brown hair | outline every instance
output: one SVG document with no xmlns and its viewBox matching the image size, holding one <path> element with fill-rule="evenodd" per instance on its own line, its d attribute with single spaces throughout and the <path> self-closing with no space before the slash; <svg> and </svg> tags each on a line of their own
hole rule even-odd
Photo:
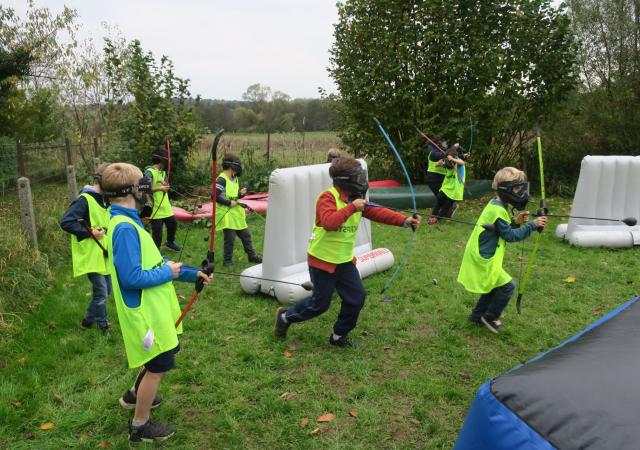
<svg viewBox="0 0 640 450">
<path fill-rule="evenodd" d="M 351 157 L 341 157 L 333 160 L 329 169 L 329 174 L 331 178 L 335 178 L 337 176 L 341 176 L 346 175 L 353 172 L 357 169 L 362 169 L 359 161 Z"/>
<path fill-rule="evenodd" d="M 497 172 L 494 177 L 492 184 L 492 189 L 497 191 L 499 183 L 514 181 L 517 180 L 527 181 L 527 177 L 525 172 L 513 167 L 504 167 Z"/>
<path fill-rule="evenodd" d="M 132 164 L 124 163 L 114 163 L 108 165 L 104 170 L 102 174 L 102 188 L 106 191 L 116 191 L 137 184 L 143 175 L 140 169 Z M 113 197 L 110 201 L 121 201 L 125 199 L 125 197 Z"/>
</svg>

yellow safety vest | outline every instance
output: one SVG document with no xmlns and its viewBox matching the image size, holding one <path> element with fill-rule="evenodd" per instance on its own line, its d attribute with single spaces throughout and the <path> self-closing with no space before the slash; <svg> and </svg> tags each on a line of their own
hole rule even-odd
<svg viewBox="0 0 640 450">
<path fill-rule="evenodd" d="M 216 203 L 216 220 L 220 221 L 217 228 L 222 229 L 242 230 L 247 228 L 245 209 L 238 205 L 237 205 L 232 208 Z M 220 177 L 226 181 L 225 190 L 225 195 L 228 200 L 238 201 L 239 193 L 239 181 L 236 176 L 232 181 L 225 173 L 221 173 Z"/>
<path fill-rule="evenodd" d="M 344 263 L 353 260 L 356 237 L 362 214 L 362 212 L 358 211 L 353 214 L 335 231 L 329 231 L 316 225 L 316 218 L 314 218 L 314 224 L 313 231 L 308 249 L 309 254 L 321 260 L 336 264 Z M 327 190 L 332 194 L 335 199 L 338 211 L 348 205 L 341 200 L 338 192 L 334 186 Z"/>
<path fill-rule="evenodd" d="M 478 219 L 477 224 L 468 241 L 466 246 L 457 280 L 468 291 L 475 293 L 484 294 L 509 282 L 512 278 L 502 267 L 505 251 L 506 241 L 500 236 L 494 256 L 487 259 L 480 255 L 479 248 L 479 237 L 482 232 L 486 232 L 480 225 L 496 223 L 497 219 L 501 219 L 510 224 L 511 219 L 507 211 L 503 206 L 494 204 L 490 202 L 485 208 Z"/>
<path fill-rule="evenodd" d="M 141 290 L 141 301 L 139 306 L 135 308 L 128 307 L 125 303 L 119 285 L 116 268 L 113 262 L 113 247 L 112 236 L 117 226 L 121 223 L 129 223 L 133 225 L 138 233 L 141 253 L 141 265 L 142 271 L 164 266 L 164 260 L 148 232 L 126 216 L 119 215 L 111 218 L 106 238 L 109 255 L 108 266 L 112 279 L 114 297 L 129 366 L 131 368 L 139 367 L 159 355 L 174 348 L 178 345 L 177 335 L 182 333 L 182 324 L 176 329 L 175 324 L 181 313 L 180 307 L 172 281 Z M 144 339 L 152 334 L 153 342 Z"/>
<path fill-rule="evenodd" d="M 153 208 L 151 216 L 154 219 L 161 219 L 174 216 L 168 193 L 159 190 L 153 192 Z M 166 172 L 158 170 L 152 167 L 150 167 L 146 170 L 152 173 L 152 187 L 154 188 L 163 186 L 166 178 Z"/>
<path fill-rule="evenodd" d="M 466 177 L 466 170 L 464 165 L 460 166 L 460 170 L 462 171 L 462 180 L 459 179 L 458 169 L 458 165 L 454 165 L 454 168 L 446 168 L 446 174 L 440 190 L 450 199 L 456 201 L 461 201 L 464 197 L 464 185 Z"/>
<path fill-rule="evenodd" d="M 73 273 L 74 277 L 78 277 L 90 273 L 97 273 L 103 275 L 108 274 L 106 263 L 102 250 L 91 236 L 79 241 L 75 235 L 71 235 L 71 242 Z M 103 208 L 89 193 L 82 193 L 81 196 L 85 198 L 88 205 L 90 224 L 90 228 L 97 228 L 101 227 L 106 230 L 109 224 L 110 216 L 110 208 Z M 106 247 L 104 239 L 100 242 Z"/>
<path fill-rule="evenodd" d="M 427 172 L 431 172 L 446 175 L 446 169 L 443 165 L 438 165 L 437 162 L 431 160 L 431 154 L 434 152 L 430 152 L 428 156 L 428 165 Z"/>
</svg>

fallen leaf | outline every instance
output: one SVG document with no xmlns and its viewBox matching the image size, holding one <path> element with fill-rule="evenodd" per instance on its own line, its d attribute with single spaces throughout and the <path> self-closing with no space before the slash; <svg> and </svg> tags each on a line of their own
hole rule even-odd
<svg viewBox="0 0 640 450">
<path fill-rule="evenodd" d="M 392 349 L 390 348 L 392 347 L 387 346 L 383 347 L 383 349 L 384 351 L 388 351 Z"/>
<path fill-rule="evenodd" d="M 2 369 L 6 368 L 6 364 L 2 361 L 0 361 L 0 369 Z"/>
<path fill-rule="evenodd" d="M 597 316 L 601 315 L 603 311 L 601 307 L 597 307 L 594 311 L 593 315 L 596 316 Z"/>
<path fill-rule="evenodd" d="M 438 285 L 438 280 L 435 278 L 432 279 L 432 284 L 434 285 Z"/>
<path fill-rule="evenodd" d="M 258 318 L 253 318 L 249 320 L 248 323 L 248 324 L 252 324 L 258 321 Z"/>
<path fill-rule="evenodd" d="M 358 415 L 358 411 L 356 409 L 352 409 L 349 413 L 350 416 L 353 417 L 357 417 Z"/>
<path fill-rule="evenodd" d="M 568 284 L 573 283 L 576 281 L 576 277 L 574 276 L 568 276 L 565 280 L 564 278 L 564 282 Z"/>
<path fill-rule="evenodd" d="M 192 364 L 196 367 L 199 366 L 200 363 L 199 360 L 194 360 Z"/>
<path fill-rule="evenodd" d="M 312 430 L 309 434 L 312 436 L 319 434 L 321 430 L 320 428 L 316 428 Z"/>
<path fill-rule="evenodd" d="M 336 417 L 335 414 L 329 413 L 325 413 L 327 414 L 322 415 L 317 418 L 317 422 L 320 423 L 324 423 L 333 421 L 335 418 Z"/>
<path fill-rule="evenodd" d="M 25 435 L 25 439 L 26 439 L 30 440 L 34 438 L 34 436 L 33 432 L 27 432 Z"/>
<path fill-rule="evenodd" d="M 362 331 L 361 335 L 367 337 L 365 336 L 369 336 L 370 333 L 366 330 Z"/>
<path fill-rule="evenodd" d="M 42 424 L 38 427 L 42 430 L 50 430 L 55 428 L 55 424 L 51 422 L 47 422 Z"/>
<path fill-rule="evenodd" d="M 289 351 L 286 351 L 285 350 L 284 355 L 287 358 L 291 358 L 293 355 L 293 353 Z"/>
<path fill-rule="evenodd" d="M 178 297 L 182 300 L 184 300 L 187 298 L 183 295 L 181 293 Z"/>
<path fill-rule="evenodd" d="M 303 417 L 300 422 L 301 427 L 306 427 L 309 423 L 309 421 L 308 417 Z"/>
<path fill-rule="evenodd" d="M 414 418 L 409 418 L 408 421 L 413 424 L 416 425 L 420 425 L 421 422 L 418 420 Z"/>
<path fill-rule="evenodd" d="M 48 326 L 50 328 L 48 329 L 54 330 L 58 327 L 57 326 L 56 322 L 50 322 Z"/>
<path fill-rule="evenodd" d="M 59 403 L 63 403 L 63 399 L 59 394 L 55 393 L 53 393 L 52 396 L 54 400 L 55 401 Z"/>
<path fill-rule="evenodd" d="M 97 446 L 96 444 L 96 448 L 110 448 L 112 447 L 110 443 L 108 441 L 104 440 L 102 440 Z"/>
<path fill-rule="evenodd" d="M 64 286 L 63 287 L 67 289 L 75 286 L 75 284 L 73 283 L 66 283 L 62 285 Z"/>
<path fill-rule="evenodd" d="M 459 371 L 461 372 L 458 372 L 458 376 L 463 379 L 466 380 L 467 380 L 471 379 L 471 375 L 467 372 L 463 371 Z"/>
<path fill-rule="evenodd" d="M 25 357 L 20 357 L 18 361 L 21 366 L 24 366 L 26 364 L 27 360 Z"/>
<path fill-rule="evenodd" d="M 226 336 L 225 339 L 227 341 L 233 340 L 237 337 L 232 335 L 230 336 Z"/>
<path fill-rule="evenodd" d="M 22 403 L 18 401 L 11 401 L 11 404 L 16 408 L 20 408 L 22 407 Z"/>
<path fill-rule="evenodd" d="M 92 292 L 89 292 L 85 293 L 86 298 L 87 297 L 91 297 L 92 296 Z"/>
<path fill-rule="evenodd" d="M 293 397 L 297 395 L 295 392 L 284 392 L 278 397 L 283 398 L 289 398 Z"/>
<path fill-rule="evenodd" d="M 80 435 L 80 440 L 84 441 L 90 439 L 92 435 L 90 432 L 82 432 Z"/>
</svg>

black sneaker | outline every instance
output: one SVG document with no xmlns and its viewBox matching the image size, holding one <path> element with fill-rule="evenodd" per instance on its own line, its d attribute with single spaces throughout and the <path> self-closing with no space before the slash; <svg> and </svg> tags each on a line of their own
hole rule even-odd
<svg viewBox="0 0 640 450">
<path fill-rule="evenodd" d="M 274 336 L 279 339 L 286 339 L 287 331 L 290 325 L 290 322 L 284 322 L 281 316 L 288 310 L 282 307 L 279 307 L 276 312 L 276 317 L 274 327 Z"/>
<path fill-rule="evenodd" d="M 457 210 L 459 206 L 457 203 L 453 203 L 455 204 L 448 210 L 446 215 L 448 218 L 452 218 Z"/>
<path fill-rule="evenodd" d="M 174 242 L 167 242 L 163 245 L 167 248 L 173 251 L 178 252 L 182 250 L 182 247 L 177 244 Z"/>
<path fill-rule="evenodd" d="M 81 323 L 81 328 L 85 330 L 91 328 L 93 325 L 95 323 L 86 319 L 83 319 Z"/>
<path fill-rule="evenodd" d="M 261 256 L 256 254 L 257 255 L 250 256 L 248 257 L 248 261 L 254 263 L 262 263 L 262 261 L 263 261 Z"/>
<path fill-rule="evenodd" d="M 122 408 L 130 410 L 131 409 L 135 409 L 137 399 L 136 394 L 129 389 L 123 395 L 119 400 L 119 402 Z M 156 395 L 152 403 L 151 409 L 153 409 L 159 406 L 162 402 L 162 396 Z"/>
<path fill-rule="evenodd" d="M 490 331 L 496 334 L 498 334 L 501 327 L 502 327 L 502 323 L 497 319 L 492 319 L 487 317 L 483 315 L 480 320 Z"/>
<path fill-rule="evenodd" d="M 149 419 L 145 424 L 139 427 L 135 427 L 132 425 L 132 421 L 129 421 L 129 440 L 132 442 L 160 442 L 168 439 L 175 434 L 176 430 L 173 426 L 162 423 L 153 419 Z"/>
<path fill-rule="evenodd" d="M 336 347 L 345 347 L 352 348 L 356 349 L 361 348 L 361 344 L 352 340 L 347 336 L 341 336 L 339 339 L 335 340 L 334 339 L 332 334 L 329 339 L 329 344 Z"/>
</svg>

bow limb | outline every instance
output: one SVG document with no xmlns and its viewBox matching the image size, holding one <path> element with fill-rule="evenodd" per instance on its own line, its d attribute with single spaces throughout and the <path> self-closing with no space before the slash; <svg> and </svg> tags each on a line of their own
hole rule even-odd
<svg viewBox="0 0 640 450">
<path fill-rule="evenodd" d="M 531 269 L 535 263 L 538 252 L 541 233 L 544 228 L 538 228 L 538 233 L 535 234 L 532 252 L 528 260 L 527 266 L 524 277 L 519 283 L 518 290 L 518 294 L 516 304 L 516 309 L 519 315 L 521 312 L 521 305 L 522 299 L 525 293 Z M 548 209 L 546 201 L 544 172 L 542 146 L 541 141 L 541 130 L 538 121 L 536 124 L 537 142 L 540 176 L 540 185 L 541 195 L 540 206 L 537 212 L 536 216 L 546 216 L 548 213 Z"/>
<path fill-rule="evenodd" d="M 216 135 L 213 141 L 211 150 L 212 164 L 212 186 L 213 200 L 211 218 L 211 232 L 209 242 L 209 248 L 205 258 L 202 262 L 201 267 L 202 272 L 209 276 L 211 276 L 215 270 L 215 236 L 216 224 L 215 220 L 216 212 L 216 190 L 217 168 L 217 149 L 219 142 L 224 130 L 220 130 Z M 185 317 L 200 293 L 204 287 L 204 282 L 202 278 L 198 277 L 195 284 L 195 289 L 191 298 L 182 312 L 175 325 L 177 327 Z"/>
<path fill-rule="evenodd" d="M 473 145 L 474 130 L 474 126 L 473 121 L 471 115 L 469 117 L 469 130 L 470 134 L 469 145 L 468 153 L 471 154 Z"/>
<path fill-rule="evenodd" d="M 387 141 L 400 164 L 411 192 L 413 211 L 413 218 L 417 217 L 417 206 L 415 193 L 409 174 L 401 157 L 393 142 L 384 128 L 377 118 L 374 119 L 386 141 Z M 410 239 L 407 244 L 400 262 L 393 273 L 385 284 L 380 293 L 384 293 L 390 287 L 400 271 L 406 263 L 413 247 L 416 232 L 416 228 L 412 225 L 412 234 Z"/>
</svg>

